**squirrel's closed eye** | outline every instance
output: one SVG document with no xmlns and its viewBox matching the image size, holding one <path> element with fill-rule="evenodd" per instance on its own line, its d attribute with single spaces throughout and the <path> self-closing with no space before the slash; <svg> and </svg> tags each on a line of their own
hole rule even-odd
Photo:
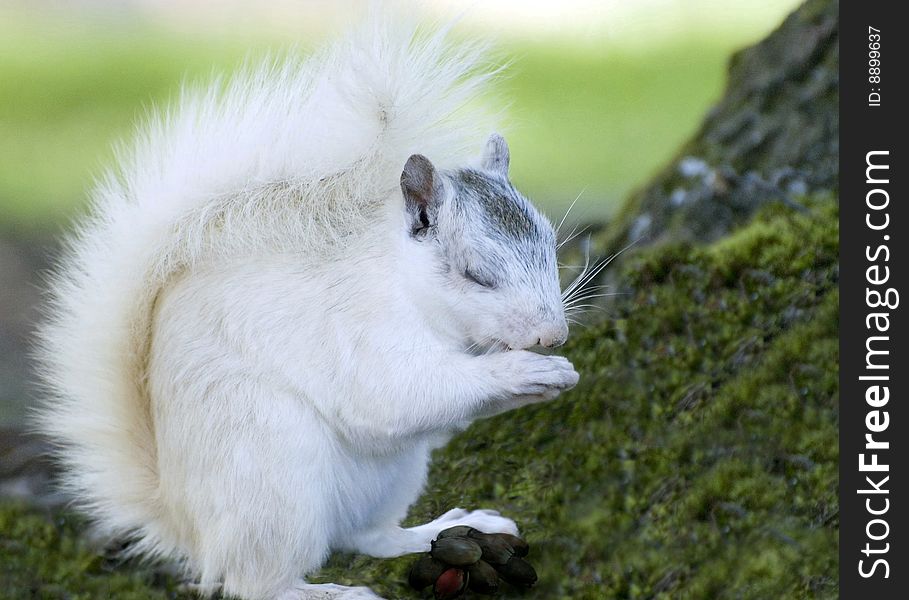
<svg viewBox="0 0 909 600">
<path fill-rule="evenodd" d="M 485 288 L 491 288 L 495 286 L 492 283 L 483 278 L 479 277 L 468 269 L 465 269 L 463 276 L 469 281 Z"/>
</svg>

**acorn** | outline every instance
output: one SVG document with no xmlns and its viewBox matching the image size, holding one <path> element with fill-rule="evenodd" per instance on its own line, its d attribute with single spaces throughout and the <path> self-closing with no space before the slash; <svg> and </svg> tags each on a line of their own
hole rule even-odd
<svg viewBox="0 0 909 600">
<path fill-rule="evenodd" d="M 437 579 L 434 585 L 434 596 L 436 600 L 448 600 L 456 598 L 464 591 L 468 584 L 469 575 L 463 569 L 455 568 L 449 568 L 442 573 Z"/>
<path fill-rule="evenodd" d="M 468 537 L 472 532 L 477 531 L 473 528 L 465 525 L 451 527 L 442 531 L 438 534 L 437 539 L 442 539 L 452 537 Z"/>
<path fill-rule="evenodd" d="M 493 565 L 503 565 L 507 563 L 515 553 L 513 548 L 506 541 L 495 534 L 487 534 L 476 531 L 469 536 L 482 550 L 482 559 Z"/>
<path fill-rule="evenodd" d="M 502 578 L 513 585 L 521 587 L 531 587 L 537 580 L 537 575 L 533 567 L 526 561 L 520 557 L 514 556 L 506 564 L 495 566 Z"/>
<path fill-rule="evenodd" d="M 461 537 L 449 537 L 436 540 L 431 543 L 431 552 L 432 557 L 449 565 L 459 567 L 465 567 L 476 563 L 483 556 L 483 551 L 478 541 L 473 540 Z"/>
<path fill-rule="evenodd" d="M 443 572 L 447 570 L 448 566 L 426 554 L 412 565 L 409 574 L 408 581 L 411 587 L 417 590 L 422 590 L 435 582 Z"/>
<path fill-rule="evenodd" d="M 490 564 L 482 560 L 468 567 L 469 589 L 480 594 L 489 595 L 494 595 L 498 590 L 499 574 Z"/>
<path fill-rule="evenodd" d="M 529 553 L 529 544 L 523 539 L 511 534 L 503 533 L 493 534 L 504 541 L 513 548 L 515 556 L 524 557 Z"/>
</svg>

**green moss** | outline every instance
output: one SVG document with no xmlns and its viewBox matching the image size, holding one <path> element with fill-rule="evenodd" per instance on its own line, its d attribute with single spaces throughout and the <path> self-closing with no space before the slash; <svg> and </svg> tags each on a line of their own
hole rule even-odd
<svg viewBox="0 0 909 600">
<path fill-rule="evenodd" d="M 476 424 L 437 453 L 426 493 L 411 511 L 410 522 L 423 522 L 454 506 L 495 508 L 516 519 L 531 544 L 530 559 L 539 570 L 540 582 L 531 598 L 768 598 L 835 597 L 837 593 L 837 412 L 838 386 L 837 203 L 830 198 L 808 199 L 806 213 L 773 206 L 760 213 L 750 225 L 709 246 L 670 245 L 646 250 L 627 260 L 617 278 L 630 290 L 609 307 L 606 319 L 576 333 L 565 350 L 581 374 L 580 386 L 555 403 L 530 407 Z M 148 574 L 103 570 L 98 560 L 71 539 L 72 532 L 39 517 L 4 516 L 0 564 L 13 559 L 15 583 L 98 590 L 103 582 L 127 590 L 140 590 L 149 583 Z M 346 555 L 336 556 L 314 579 L 370 586 L 388 598 L 417 597 L 404 583 L 411 558 L 384 560 Z M 160 597 L 157 587 L 136 597 Z M 55 567 L 42 566 L 49 554 Z"/>
<path fill-rule="evenodd" d="M 34 598 L 52 600 L 95 600 L 101 598 L 132 600 L 175 597 L 176 583 L 147 566 L 131 565 L 125 567 L 98 554 L 80 535 L 84 528 L 84 522 L 70 515 L 55 515 L 28 509 L 18 504 L 4 503 L 0 507 L 0 598 L 11 599 Z"/>
</svg>

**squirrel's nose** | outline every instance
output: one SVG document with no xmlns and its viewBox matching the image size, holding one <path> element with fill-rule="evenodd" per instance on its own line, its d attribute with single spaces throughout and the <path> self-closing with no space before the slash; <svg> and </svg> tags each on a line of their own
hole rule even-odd
<svg viewBox="0 0 909 600">
<path fill-rule="evenodd" d="M 540 337 L 537 343 L 541 346 L 549 348 L 560 346 L 566 342 L 568 334 L 568 327 L 566 321 L 558 324 L 548 327 Z"/>
</svg>

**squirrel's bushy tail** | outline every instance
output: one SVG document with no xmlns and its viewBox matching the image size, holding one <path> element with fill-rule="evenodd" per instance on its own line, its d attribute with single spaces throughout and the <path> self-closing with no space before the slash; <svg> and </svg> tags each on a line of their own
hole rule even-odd
<svg viewBox="0 0 909 600">
<path fill-rule="evenodd" d="M 378 206 L 397 188 L 401 169 L 410 154 L 420 152 L 442 166 L 464 160 L 492 128 L 477 107 L 477 94 L 496 69 L 483 67 L 479 47 L 450 45 L 445 31 L 423 32 L 404 18 L 374 12 L 361 27 L 322 53 L 305 60 L 288 59 L 248 68 L 238 77 L 198 92 L 186 91 L 174 106 L 151 119 L 140 131 L 134 148 L 121 152 L 118 169 L 107 175 L 94 190 L 92 215 L 70 240 L 51 285 L 49 319 L 41 330 L 38 351 L 47 397 L 37 412 L 39 428 L 56 442 L 68 492 L 105 535 L 133 535 L 138 552 L 166 554 L 179 553 L 158 496 L 157 458 L 152 403 L 146 391 L 146 369 L 155 300 L 168 281 L 203 261 L 291 250 L 329 256 L 333 242 L 355 236 L 371 224 Z"/>
</svg>

